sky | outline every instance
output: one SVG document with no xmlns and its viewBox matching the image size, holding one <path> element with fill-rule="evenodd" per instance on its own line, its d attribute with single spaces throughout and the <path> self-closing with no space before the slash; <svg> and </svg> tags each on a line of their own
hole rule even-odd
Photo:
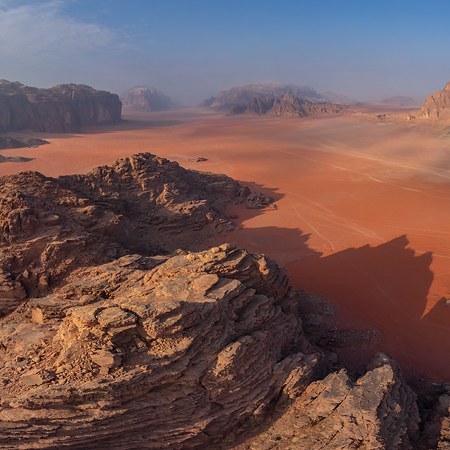
<svg viewBox="0 0 450 450">
<path fill-rule="evenodd" d="M 380 99 L 395 95 L 405 95 L 420 98 L 442 88 L 450 78 L 450 59 L 447 54 L 450 44 L 450 0 L 377 0 L 49 0 L 0 0 L 0 79 L 16 80 L 32 86 L 48 87 L 58 83 L 77 82 L 118 93 L 138 85 L 154 86 L 184 105 L 195 104 L 224 88 L 256 82 L 275 81 L 313 86 L 318 92 L 331 91 L 364 101 Z"/>
</svg>

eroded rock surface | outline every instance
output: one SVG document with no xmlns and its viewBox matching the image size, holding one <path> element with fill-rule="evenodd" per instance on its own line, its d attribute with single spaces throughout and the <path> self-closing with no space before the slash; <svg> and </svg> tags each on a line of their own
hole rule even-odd
<svg viewBox="0 0 450 450">
<path fill-rule="evenodd" d="M 29 301 L 0 322 L 0 386 L 2 432 L 0 436 L 0 445 L 18 448 L 53 448 L 70 444 L 70 448 L 210 448 L 265 419 L 268 409 L 284 390 L 302 390 L 313 380 L 320 366 L 320 354 L 315 353 L 304 339 L 296 309 L 296 298 L 280 270 L 265 259 L 226 245 L 205 252 L 181 254 L 165 260 L 138 256 L 127 256 L 105 265 L 71 274 L 66 285 L 49 296 Z"/>
<path fill-rule="evenodd" d="M 114 165 L 100 167 L 88 174 L 51 178 L 35 172 L 25 172 L 0 179 L 0 268 L 9 283 L 4 291 L 0 288 L 0 314 L 7 314 L 23 299 L 23 288 L 32 296 L 47 293 L 51 285 L 59 284 L 73 269 L 103 263 L 133 252 L 149 255 L 171 252 L 179 248 L 195 248 L 209 236 L 231 229 L 233 225 L 225 214 L 226 207 L 233 203 L 242 203 L 251 208 L 267 206 L 272 199 L 254 192 L 228 177 L 186 170 L 174 162 L 148 154 L 141 154 L 117 161 Z"/>
<path fill-rule="evenodd" d="M 116 123 L 121 120 L 121 110 L 122 106 L 118 96 L 105 91 L 96 90 L 86 85 L 68 84 L 57 85 L 49 89 L 43 89 L 26 86 L 18 82 L 11 82 L 4 80 L 0 80 L 0 132 L 16 131 L 26 129 L 44 132 L 78 132 L 83 126 Z"/>
</svg>

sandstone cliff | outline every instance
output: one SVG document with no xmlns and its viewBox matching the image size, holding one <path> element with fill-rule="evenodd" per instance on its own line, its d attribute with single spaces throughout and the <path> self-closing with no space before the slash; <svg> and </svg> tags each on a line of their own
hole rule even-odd
<svg viewBox="0 0 450 450">
<path fill-rule="evenodd" d="M 265 207 L 271 201 L 227 177 L 185 170 L 175 163 L 144 153 L 97 169 L 86 175 L 51 178 L 32 172 L 0 178 L 0 449 L 255 449 L 375 449 L 398 450 L 413 449 L 426 442 L 426 448 L 448 448 L 448 396 L 442 394 L 429 409 L 426 424 L 421 428 L 416 394 L 408 386 L 395 362 L 380 354 L 362 375 L 329 366 L 329 354 L 309 342 L 302 329 L 302 299 L 291 289 L 283 272 L 271 260 L 227 244 L 205 249 L 205 239 L 234 226 L 223 212 L 230 203 L 241 203 L 250 207 Z"/>
<path fill-rule="evenodd" d="M 450 118 L 450 81 L 441 92 L 439 91 L 428 97 L 425 101 L 422 107 L 420 112 L 419 117 L 426 118 L 436 119 L 443 118 Z"/>
<path fill-rule="evenodd" d="M 165 110 L 169 109 L 175 105 L 171 99 L 153 87 L 142 86 L 133 88 L 123 93 L 121 97 L 121 100 L 123 104 L 124 110 L 140 112 L 157 111 Z"/>
<path fill-rule="evenodd" d="M 0 132 L 15 131 L 26 129 L 44 132 L 78 132 L 83 126 L 113 123 L 119 122 L 121 118 L 121 103 L 118 96 L 104 91 L 99 91 L 85 85 L 67 84 L 58 85 L 48 89 L 42 89 L 26 86 L 20 83 L 0 80 Z"/>
</svg>

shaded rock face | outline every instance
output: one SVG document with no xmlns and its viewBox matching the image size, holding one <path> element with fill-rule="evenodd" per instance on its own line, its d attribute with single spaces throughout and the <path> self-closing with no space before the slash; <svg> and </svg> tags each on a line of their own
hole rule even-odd
<svg viewBox="0 0 450 450">
<path fill-rule="evenodd" d="M 422 107 L 420 112 L 419 117 L 426 118 L 437 119 L 442 118 L 446 118 L 450 117 L 450 81 L 441 92 L 439 91 L 428 97 L 425 101 Z"/>
<path fill-rule="evenodd" d="M 261 114 L 268 114 L 277 116 L 298 117 L 303 117 L 321 115 L 334 115 L 339 114 L 345 111 L 346 107 L 331 103 L 314 103 L 297 97 L 290 93 L 285 93 L 280 96 L 267 98 L 268 99 L 255 98 L 246 105 L 235 106 L 232 110 L 232 114 L 242 114 L 246 113 Z"/>
<path fill-rule="evenodd" d="M 121 103 L 118 96 L 104 91 L 99 91 L 85 85 L 69 84 L 58 85 L 48 89 L 42 89 L 26 86 L 20 83 L 0 80 L 0 132 L 16 131 L 26 129 L 43 132 L 78 132 L 83 126 L 116 123 L 121 120 Z"/>
<path fill-rule="evenodd" d="M 0 449 L 87 449 L 309 449 L 375 449 L 398 450 L 417 448 L 419 419 L 416 399 L 394 362 L 382 354 L 357 378 L 344 369 L 332 371 L 322 350 L 310 344 L 302 331 L 301 298 L 291 289 L 283 272 L 267 258 L 226 244 L 201 251 L 184 251 L 233 225 L 223 213 L 227 204 L 241 203 L 250 207 L 265 207 L 269 200 L 227 177 L 185 170 L 175 163 L 144 153 L 96 169 L 88 174 L 51 178 L 31 172 L 0 178 Z M 448 443 L 448 396 L 444 395 L 431 415 L 426 439 L 443 450 Z"/>
<path fill-rule="evenodd" d="M 413 448 L 418 434 L 420 420 L 415 395 L 402 379 L 395 363 L 384 355 L 378 355 L 369 367 L 367 373 L 356 380 L 352 379 L 344 369 L 330 374 L 322 380 L 313 382 L 295 400 L 282 417 L 258 437 L 236 447 L 235 450 L 259 449 L 327 449 L 331 450 L 376 449 L 400 449 Z"/>
<path fill-rule="evenodd" d="M 143 87 L 136 87 L 129 90 L 122 94 L 121 99 L 124 109 L 128 111 L 145 112 L 166 110 L 171 108 L 174 106 L 174 102 L 168 97 L 153 87 L 141 86 Z"/>
</svg>

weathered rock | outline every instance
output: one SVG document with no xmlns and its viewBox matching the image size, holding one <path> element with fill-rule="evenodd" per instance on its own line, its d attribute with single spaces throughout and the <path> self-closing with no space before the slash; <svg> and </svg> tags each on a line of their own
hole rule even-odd
<svg viewBox="0 0 450 450">
<path fill-rule="evenodd" d="M 368 369 L 367 373 L 355 381 L 344 370 L 328 375 L 325 379 L 314 382 L 290 405 L 281 417 L 265 432 L 243 444 L 235 447 L 236 450 L 257 449 L 324 449 L 331 450 L 376 449 L 390 450 L 414 448 L 413 444 L 417 438 L 419 418 L 415 395 L 403 380 L 395 363 L 384 355 L 379 355 Z"/>
<path fill-rule="evenodd" d="M 420 112 L 419 117 L 426 118 L 436 119 L 443 118 L 450 118 L 450 81 L 442 91 L 439 91 L 433 94 L 426 99 L 422 107 Z"/>
<path fill-rule="evenodd" d="M 155 261 L 137 256 L 128 256 L 102 266 L 72 273 L 65 286 L 46 298 L 36 300 L 42 305 L 53 305 L 53 313 L 37 326 L 33 325 L 30 312 L 35 306 L 34 301 L 26 304 L 0 322 L 0 379 L 9 381 L 0 391 L 3 407 L 0 420 L 7 423 L 0 436 L 0 448 L 59 448 L 67 445 L 73 448 L 212 448 L 265 420 L 273 402 L 283 395 L 302 392 L 315 377 L 320 366 L 320 354 L 315 353 L 304 338 L 296 311 L 297 299 L 278 268 L 261 257 L 224 244 L 218 250 L 181 254 L 153 267 Z M 24 374 L 6 363 L 25 357 Z M 86 305 L 79 301 L 86 291 L 97 299 Z M 39 341 L 29 346 L 31 330 L 39 334 Z M 29 426 L 19 433 L 15 431 L 25 421 Z M 56 313 L 58 303 L 62 308 Z"/>
<path fill-rule="evenodd" d="M 113 123 L 121 121 L 121 103 L 118 96 L 105 91 L 99 91 L 85 85 L 69 84 L 58 85 L 48 89 L 42 89 L 26 86 L 18 82 L 11 82 L 4 80 L 0 80 L 0 132 L 15 131 L 27 129 L 44 132 L 78 132 L 83 126 Z"/>
<path fill-rule="evenodd" d="M 86 175 L 65 176 L 55 179 L 31 172 L 0 178 L 0 267 L 4 269 L 3 290 L 0 285 L 0 315 L 12 311 L 25 297 L 23 287 L 31 296 L 46 294 L 50 284 L 57 285 L 74 268 L 107 262 L 131 252 L 149 255 L 171 252 L 179 248 L 193 248 L 211 235 L 231 229 L 233 225 L 225 215 L 227 204 L 242 203 L 250 207 L 268 206 L 272 199 L 251 192 L 248 188 L 225 176 L 185 170 L 176 163 L 147 153 L 117 161 L 112 167 L 101 167 Z"/>
</svg>

